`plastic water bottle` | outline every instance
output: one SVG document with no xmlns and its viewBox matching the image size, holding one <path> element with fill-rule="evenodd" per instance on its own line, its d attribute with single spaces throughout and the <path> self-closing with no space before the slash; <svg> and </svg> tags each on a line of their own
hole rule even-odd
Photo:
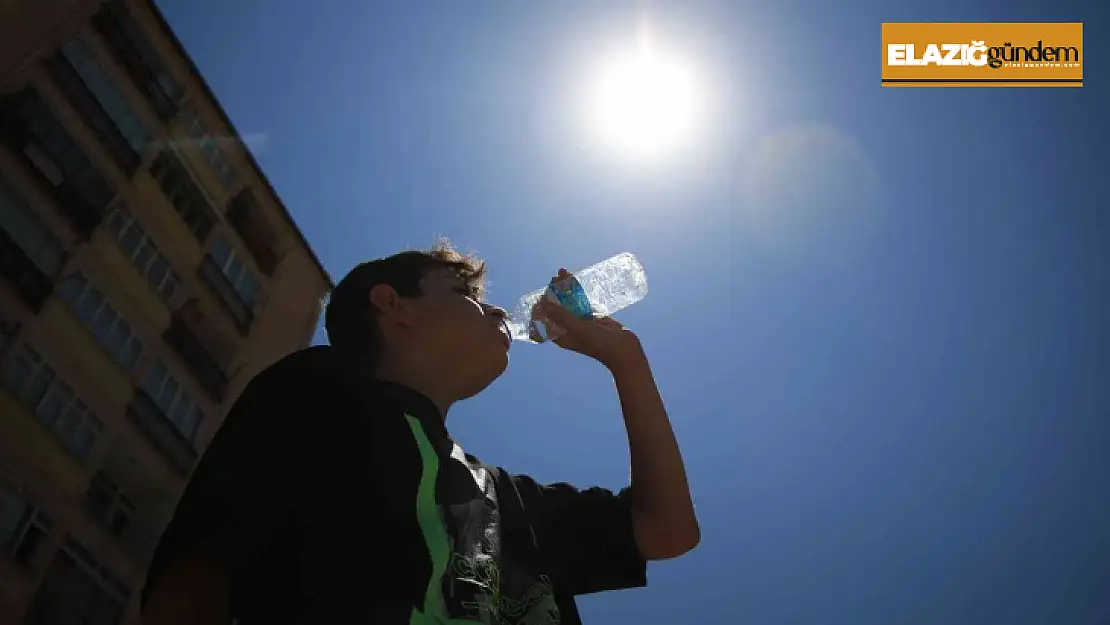
<svg viewBox="0 0 1110 625">
<path fill-rule="evenodd" d="M 524 295 L 510 312 L 509 329 L 514 341 L 541 343 L 557 337 L 562 330 L 535 317 L 535 309 L 541 298 L 546 298 L 559 304 L 579 317 L 609 316 L 641 300 L 646 296 L 648 289 L 644 268 L 632 253 L 622 253 L 561 279 L 552 279 L 548 286 Z"/>
</svg>

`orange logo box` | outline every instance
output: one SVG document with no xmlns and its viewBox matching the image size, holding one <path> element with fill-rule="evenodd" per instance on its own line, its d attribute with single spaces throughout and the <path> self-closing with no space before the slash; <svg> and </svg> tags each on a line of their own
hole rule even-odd
<svg viewBox="0 0 1110 625">
<path fill-rule="evenodd" d="M 903 87 L 1081 87 L 1083 83 L 1082 23 L 882 23 L 882 86 Z"/>
</svg>

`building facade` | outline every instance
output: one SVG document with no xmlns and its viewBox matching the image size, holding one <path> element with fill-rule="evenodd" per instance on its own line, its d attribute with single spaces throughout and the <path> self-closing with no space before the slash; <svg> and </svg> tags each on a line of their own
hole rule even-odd
<svg viewBox="0 0 1110 625">
<path fill-rule="evenodd" d="M 0 625 L 109 625 L 136 622 L 139 593 L 152 552 L 195 466 L 235 398 L 256 372 L 311 340 L 331 281 L 152 0 L 0 0 Z"/>
</svg>

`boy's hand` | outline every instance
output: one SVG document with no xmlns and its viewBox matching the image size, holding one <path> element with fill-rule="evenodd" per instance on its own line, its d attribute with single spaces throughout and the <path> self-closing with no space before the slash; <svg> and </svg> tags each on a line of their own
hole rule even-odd
<svg viewBox="0 0 1110 625">
<path fill-rule="evenodd" d="M 638 337 L 631 331 L 625 328 L 617 321 L 609 317 L 579 318 L 561 306 L 544 298 L 538 303 L 537 310 L 541 319 L 548 320 L 564 332 L 552 341 L 562 348 L 593 358 L 611 370 L 645 357 Z M 560 276 L 566 275 L 566 270 L 560 270 Z"/>
</svg>

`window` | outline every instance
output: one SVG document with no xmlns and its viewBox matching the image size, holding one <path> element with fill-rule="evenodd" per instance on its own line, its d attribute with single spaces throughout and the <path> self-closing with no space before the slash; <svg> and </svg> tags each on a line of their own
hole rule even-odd
<svg viewBox="0 0 1110 625">
<path fill-rule="evenodd" d="M 4 132 L 14 139 L 16 146 L 47 183 L 53 185 L 62 195 L 62 204 L 68 217 L 86 234 L 90 233 L 99 223 L 107 206 L 114 195 L 114 191 L 94 167 L 88 158 L 37 94 L 31 88 L 9 97 L 0 111 L 0 115 L 7 123 Z"/>
<path fill-rule="evenodd" d="M 40 270 L 48 277 L 53 277 L 60 273 L 66 260 L 66 252 L 55 238 L 49 227 L 44 224 L 18 193 L 4 180 L 0 177 L 0 226 Z"/>
<path fill-rule="evenodd" d="M 75 38 L 62 45 L 58 52 L 49 57 L 45 62 L 46 67 L 70 102 L 96 134 L 124 172 L 129 175 L 137 168 L 141 161 L 140 154 L 149 141 L 149 136 L 144 126 L 115 84 L 99 65 L 85 43 L 80 38 Z"/>
<path fill-rule="evenodd" d="M 181 280 L 170 267 L 169 261 L 161 255 L 157 247 L 130 212 L 120 205 L 111 212 L 107 222 L 108 228 L 114 235 L 121 250 L 151 287 L 168 303 L 180 287 Z"/>
<path fill-rule="evenodd" d="M 44 426 L 50 429 L 61 443 L 75 455 L 82 458 L 88 455 L 103 427 L 102 423 L 71 389 L 42 358 L 36 351 L 25 345 L 6 371 L 3 380 L 4 387 L 30 410 Z"/>
<path fill-rule="evenodd" d="M 240 260 L 239 253 L 222 237 L 217 237 L 213 244 L 210 254 L 225 276 L 234 288 L 243 303 L 252 308 L 258 295 L 260 285 L 258 280 L 253 275 L 250 269 Z"/>
<path fill-rule="evenodd" d="M 129 176 L 136 170 L 141 162 L 140 152 L 145 141 L 136 148 L 132 143 L 139 139 L 135 132 L 137 121 L 126 106 L 120 95 L 108 78 L 95 63 L 80 40 L 75 39 L 63 45 L 60 50 L 45 59 L 44 65 L 56 84 L 99 140 L 101 147 L 107 150 L 121 170 Z M 125 130 L 130 133 L 130 137 L 124 134 Z"/>
<path fill-rule="evenodd" d="M 111 48 L 119 63 L 125 67 L 139 91 L 145 94 L 148 100 L 162 119 L 171 119 L 177 110 L 177 104 L 183 93 L 181 85 L 174 79 L 157 51 L 144 34 L 141 27 L 127 9 L 125 1 L 113 0 L 106 3 L 94 17 L 94 23 Z"/>
<path fill-rule="evenodd" d="M 59 290 L 59 297 L 69 305 L 75 314 L 88 329 L 110 358 L 122 366 L 128 371 L 133 371 L 145 348 L 134 330 L 107 301 L 102 292 L 98 289 L 82 274 L 75 274 L 66 278 Z"/>
<path fill-rule="evenodd" d="M 21 491 L 5 479 L 0 478 L 0 549 L 20 564 L 29 565 L 33 563 L 49 536 L 51 524 L 48 517 L 28 501 Z"/>
<path fill-rule="evenodd" d="M 164 414 L 187 439 L 191 441 L 203 416 L 201 409 L 188 395 L 182 386 L 171 374 L 162 361 L 155 363 L 143 386 L 144 390 Z"/>
<path fill-rule="evenodd" d="M 129 525 L 135 510 L 134 506 L 120 491 L 113 481 L 99 471 L 94 477 L 87 492 L 85 500 L 85 508 L 91 516 L 108 529 L 113 535 L 122 536 Z"/>
<path fill-rule="evenodd" d="M 50 520 L 40 509 L 29 506 L 19 523 L 8 547 L 8 552 L 15 561 L 25 565 L 31 565 L 38 556 L 47 541 L 50 531 Z"/>
<path fill-rule="evenodd" d="M 228 385 L 228 379 L 220 363 L 206 344 L 196 333 L 186 319 L 186 315 L 174 314 L 170 325 L 162 335 L 164 342 L 172 348 L 182 363 L 189 368 L 199 386 L 217 402 L 222 401 Z"/>
<path fill-rule="evenodd" d="M 99 104 L 110 117 L 133 150 L 140 152 L 146 147 L 150 139 L 149 134 L 138 116 L 112 80 L 97 63 L 87 46 L 81 39 L 72 39 L 61 46 L 61 52 L 70 63 Z"/>
<path fill-rule="evenodd" d="M 29 625 L 117 625 L 122 619 L 129 596 L 128 586 L 96 560 L 88 550 L 70 538 L 56 555 L 28 610 L 23 622 Z"/>
<path fill-rule="evenodd" d="M 127 143 L 113 121 L 103 109 L 77 72 L 61 52 L 57 52 L 44 59 L 44 66 L 71 105 L 78 113 L 97 138 L 101 147 L 107 151 L 122 171 L 128 176 L 135 171 L 140 163 L 140 157 Z"/>
<path fill-rule="evenodd" d="M 225 138 L 212 136 L 207 133 L 195 111 L 183 106 L 181 114 L 182 122 L 191 138 L 195 140 L 198 147 L 208 163 L 218 175 L 219 179 L 225 188 L 231 189 L 236 181 L 235 173 L 229 161 L 220 144 Z"/>
<path fill-rule="evenodd" d="M 182 218 L 197 240 L 203 242 L 210 233 L 215 220 L 206 196 L 196 184 L 182 163 L 169 152 L 162 152 L 152 164 L 150 171 L 159 184 L 164 194 Z"/>
<path fill-rule="evenodd" d="M 226 213 L 227 220 L 238 235 L 255 261 L 255 265 L 265 276 L 273 276 L 280 259 L 274 248 L 278 238 L 276 233 L 266 222 L 262 215 L 255 195 L 249 187 L 243 189 L 232 198 L 228 205 Z"/>
</svg>

